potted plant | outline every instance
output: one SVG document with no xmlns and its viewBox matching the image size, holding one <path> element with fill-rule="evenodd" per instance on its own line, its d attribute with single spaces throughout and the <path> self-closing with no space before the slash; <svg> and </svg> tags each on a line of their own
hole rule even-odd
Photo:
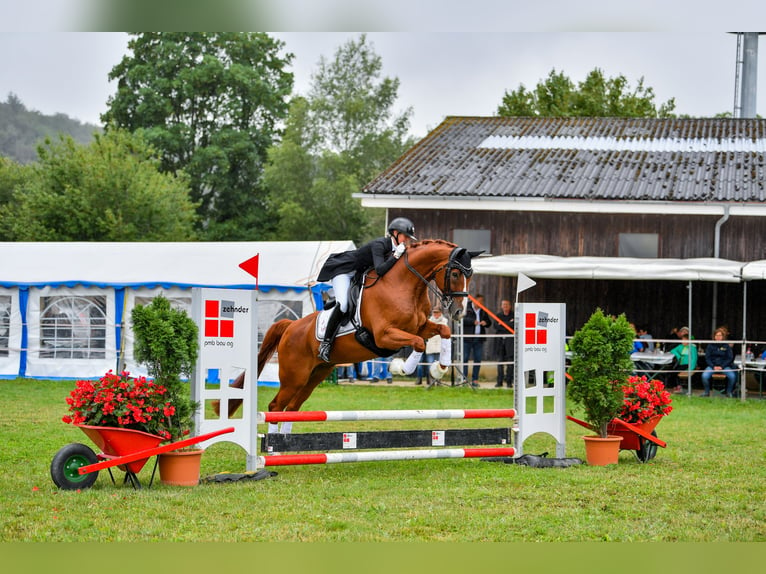
<svg viewBox="0 0 766 574">
<path fill-rule="evenodd" d="M 169 417 L 167 429 L 173 441 L 179 440 L 190 433 L 193 427 L 193 416 L 200 404 L 191 400 L 191 391 L 187 382 L 182 381 L 182 376 L 190 376 L 198 355 L 198 329 L 193 320 L 182 310 L 172 308 L 168 300 L 160 294 L 148 305 L 135 305 L 131 314 L 134 336 L 134 356 L 139 363 L 146 365 L 149 374 L 155 382 L 167 389 L 167 395 L 173 411 Z M 190 485 L 197 484 L 199 479 L 199 467 L 202 451 L 182 449 L 160 455 L 160 478 L 163 483 Z M 170 478 L 169 474 L 176 463 L 186 466 L 192 475 L 188 478 Z"/>
<path fill-rule="evenodd" d="M 608 434 L 608 424 L 619 414 L 624 402 L 623 388 L 627 382 L 632 370 L 630 355 L 633 345 L 634 333 L 624 314 L 617 317 L 607 316 L 598 308 L 580 330 L 576 331 L 570 342 L 570 347 L 573 353 L 569 374 L 571 378 L 567 387 L 568 398 L 584 407 L 584 419 L 598 435 L 594 437 L 583 437 L 586 444 L 586 458 L 589 464 L 612 464 L 617 462 L 621 437 Z M 601 461 L 597 457 L 597 451 L 606 455 Z"/>
</svg>

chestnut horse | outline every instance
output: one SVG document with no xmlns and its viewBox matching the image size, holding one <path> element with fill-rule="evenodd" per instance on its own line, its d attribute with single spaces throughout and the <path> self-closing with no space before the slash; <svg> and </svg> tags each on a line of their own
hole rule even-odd
<svg viewBox="0 0 766 574">
<path fill-rule="evenodd" d="M 449 327 L 429 321 L 431 305 L 428 295 L 429 289 L 440 299 L 443 312 L 457 321 L 463 313 L 463 304 L 472 275 L 471 258 L 479 254 L 442 240 L 422 240 L 411 245 L 387 273 L 379 278 L 373 269 L 366 275 L 360 313 L 362 325 L 370 331 L 377 346 L 394 352 L 408 345 L 418 352 L 425 351 L 425 340 L 437 334 L 444 340 L 452 336 Z M 266 332 L 258 354 L 258 376 L 274 351 L 278 352 L 280 388 L 269 406 L 269 412 L 298 411 L 319 384 L 329 376 L 336 364 L 362 362 L 377 357 L 375 353 L 360 344 L 352 333 L 339 335 L 335 340 L 328 364 L 317 357 L 319 342 L 316 336 L 318 311 L 297 320 L 283 319 L 272 325 Z M 241 400 L 229 400 L 230 417 L 241 403 Z M 242 374 L 232 386 L 242 388 L 244 378 Z M 433 288 L 432 280 L 439 289 Z"/>
</svg>

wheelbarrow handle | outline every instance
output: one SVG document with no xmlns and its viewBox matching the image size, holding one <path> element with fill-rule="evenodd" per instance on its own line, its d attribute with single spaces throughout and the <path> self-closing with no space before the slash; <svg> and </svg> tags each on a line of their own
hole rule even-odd
<svg viewBox="0 0 766 574">
<path fill-rule="evenodd" d="M 81 475 L 124 464 L 143 459 L 147 459 L 152 456 L 175 450 L 201 442 L 217 436 L 235 431 L 235 427 L 229 427 L 176 442 L 135 452 L 131 454 L 112 458 L 104 461 L 81 467 L 77 471 Z"/>
<path fill-rule="evenodd" d="M 578 419 L 574 417 L 567 415 L 566 418 L 571 421 L 592 431 L 596 432 L 598 430 L 586 422 Z"/>
<path fill-rule="evenodd" d="M 663 448 L 667 447 L 667 443 L 648 433 L 639 427 L 635 425 L 622 420 L 618 418 L 614 418 L 612 421 L 612 424 L 616 424 L 626 429 L 631 431 Z"/>
</svg>

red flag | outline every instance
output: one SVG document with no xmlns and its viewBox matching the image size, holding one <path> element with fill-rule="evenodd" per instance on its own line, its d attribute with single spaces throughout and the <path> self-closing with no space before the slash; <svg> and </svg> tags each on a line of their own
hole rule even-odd
<svg viewBox="0 0 766 574">
<path fill-rule="evenodd" d="M 239 264 L 239 267 L 249 274 L 256 278 L 256 289 L 258 289 L 258 274 L 259 258 L 259 254 L 256 254 L 255 256 Z"/>
</svg>

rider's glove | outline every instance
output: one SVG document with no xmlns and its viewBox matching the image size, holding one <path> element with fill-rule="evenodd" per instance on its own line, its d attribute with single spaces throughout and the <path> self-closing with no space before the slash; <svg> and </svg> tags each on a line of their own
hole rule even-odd
<svg viewBox="0 0 766 574">
<path fill-rule="evenodd" d="M 394 250 L 393 255 L 396 259 L 400 258 L 401 256 L 404 252 L 406 248 L 405 244 L 403 243 L 399 243 Z"/>
</svg>

